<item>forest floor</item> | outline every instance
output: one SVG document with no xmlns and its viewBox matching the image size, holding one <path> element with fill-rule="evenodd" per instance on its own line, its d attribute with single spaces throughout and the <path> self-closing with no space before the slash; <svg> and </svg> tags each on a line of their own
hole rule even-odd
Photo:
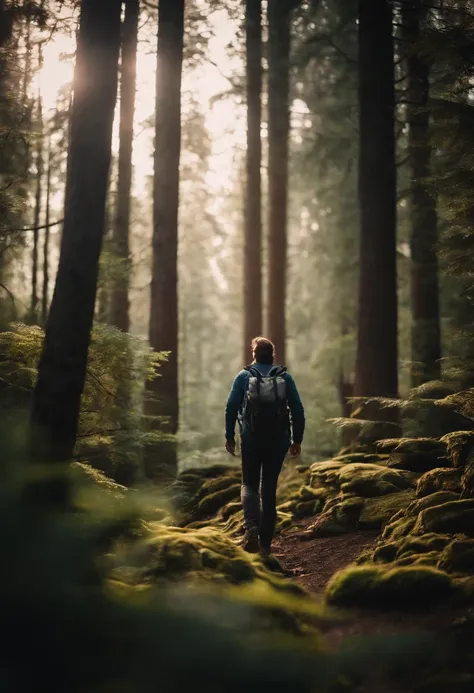
<svg viewBox="0 0 474 693">
<path fill-rule="evenodd" d="M 298 523 L 296 531 L 276 538 L 272 546 L 273 554 L 279 561 L 286 574 L 314 595 L 315 599 L 322 601 L 325 587 L 334 574 L 355 561 L 363 551 L 372 547 L 378 536 L 377 532 L 360 531 L 342 535 L 324 538 L 308 538 L 305 534 L 306 527 L 313 522 L 313 518 Z M 464 606 L 457 607 L 440 605 L 439 607 L 413 611 L 362 609 L 335 610 L 336 618 L 333 623 L 326 624 L 323 628 L 328 644 L 335 647 L 357 636 L 367 636 L 390 635 L 422 632 L 437 635 L 444 633 L 463 621 L 474 617 L 474 612 Z"/>
</svg>

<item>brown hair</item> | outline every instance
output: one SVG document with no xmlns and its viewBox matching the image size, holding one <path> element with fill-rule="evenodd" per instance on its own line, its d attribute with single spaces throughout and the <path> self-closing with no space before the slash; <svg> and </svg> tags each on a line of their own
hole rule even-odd
<svg viewBox="0 0 474 693">
<path fill-rule="evenodd" d="M 274 360 L 274 345 L 269 339 L 262 337 L 257 337 L 252 340 L 251 347 L 255 362 L 263 364 L 273 364 Z"/>
</svg>

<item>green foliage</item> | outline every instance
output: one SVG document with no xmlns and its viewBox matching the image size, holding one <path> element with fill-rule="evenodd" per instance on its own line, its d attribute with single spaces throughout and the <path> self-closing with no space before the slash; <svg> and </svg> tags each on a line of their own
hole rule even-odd
<svg viewBox="0 0 474 693">
<path fill-rule="evenodd" d="M 370 607 L 384 607 L 400 609 L 418 607 L 422 608 L 437 603 L 441 600 L 452 595 L 455 591 L 454 584 L 446 573 L 428 566 L 399 567 L 390 569 L 374 566 L 360 566 L 346 569 L 335 575 L 328 585 L 326 592 L 326 597 L 329 603 L 340 606 L 353 606 L 363 604 Z"/>
<path fill-rule="evenodd" d="M 144 383 L 159 376 L 158 368 L 167 355 L 152 352 L 143 340 L 121 332 L 114 328 L 96 324 L 92 332 L 85 386 L 82 398 L 78 437 L 75 454 L 76 458 L 89 463 L 122 483 L 128 484 L 139 474 L 140 454 L 149 439 L 146 417 L 142 413 L 142 397 Z M 0 350 L 2 357 L 0 364 L 0 376 L 3 390 L 0 402 L 4 417 L 17 417 L 19 412 L 25 412 L 29 405 L 30 396 L 36 380 L 36 369 L 41 353 L 44 332 L 38 327 L 16 323 L 7 331 L 0 333 Z"/>
</svg>

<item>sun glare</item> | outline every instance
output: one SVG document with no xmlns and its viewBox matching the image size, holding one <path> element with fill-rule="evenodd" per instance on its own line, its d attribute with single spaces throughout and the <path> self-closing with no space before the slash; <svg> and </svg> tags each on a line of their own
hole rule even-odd
<svg viewBox="0 0 474 693">
<path fill-rule="evenodd" d="M 213 36 L 209 46 L 209 61 L 205 61 L 192 71 L 185 72 L 183 78 L 183 89 L 191 92 L 205 115 L 207 127 L 211 136 L 212 151 L 207 181 L 210 188 L 217 195 L 235 185 L 235 147 L 243 147 L 245 140 L 245 123 L 242 109 L 236 107 L 235 100 L 227 98 L 214 99 L 219 95 L 231 90 L 230 75 L 240 68 L 239 57 L 230 58 L 227 52 L 227 45 L 234 39 L 235 27 L 229 19 L 225 11 L 215 11 L 209 18 Z M 155 104 L 155 80 L 156 58 L 154 52 L 156 38 L 148 23 L 141 30 L 137 63 L 137 85 L 134 152 L 135 182 L 135 193 L 143 193 L 147 177 L 153 174 L 153 115 Z M 73 79 L 75 42 L 69 35 L 58 32 L 43 47 L 43 67 L 35 77 L 32 89 L 34 95 L 41 91 L 44 113 L 52 113 L 55 109 L 61 88 Z M 116 118 L 113 141 L 113 150 L 118 151 L 118 118 Z"/>
</svg>

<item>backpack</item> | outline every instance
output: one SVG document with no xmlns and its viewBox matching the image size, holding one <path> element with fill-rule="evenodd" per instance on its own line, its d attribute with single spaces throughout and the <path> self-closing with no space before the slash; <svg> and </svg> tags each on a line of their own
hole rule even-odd
<svg viewBox="0 0 474 693">
<path fill-rule="evenodd" d="M 257 435 L 268 436 L 273 436 L 280 431 L 288 430 L 290 424 L 288 410 L 286 380 L 283 376 L 287 368 L 280 366 L 274 366 L 267 376 L 263 376 L 257 368 L 250 366 L 244 369 L 249 372 L 249 383 L 243 407 L 243 418 L 251 432 Z"/>
</svg>

